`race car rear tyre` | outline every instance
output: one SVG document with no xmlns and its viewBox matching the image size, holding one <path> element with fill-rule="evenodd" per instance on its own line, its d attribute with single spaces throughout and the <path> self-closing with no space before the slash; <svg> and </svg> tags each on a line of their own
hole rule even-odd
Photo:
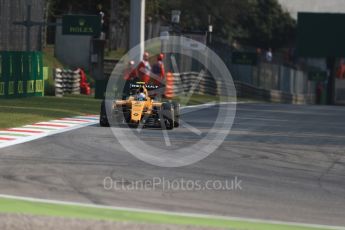
<svg viewBox="0 0 345 230">
<path fill-rule="evenodd" d="M 170 103 L 163 103 L 162 105 L 162 109 L 165 126 L 167 130 L 172 130 L 174 127 L 174 112 L 173 105 Z"/>
<path fill-rule="evenodd" d="M 173 104 L 174 114 L 174 127 L 179 127 L 180 125 L 180 104 L 176 102 L 171 103 Z"/>
<path fill-rule="evenodd" d="M 99 122 L 101 127 L 109 127 L 109 123 L 106 112 L 105 101 L 103 100 L 101 104 L 100 117 L 100 118 Z"/>
</svg>

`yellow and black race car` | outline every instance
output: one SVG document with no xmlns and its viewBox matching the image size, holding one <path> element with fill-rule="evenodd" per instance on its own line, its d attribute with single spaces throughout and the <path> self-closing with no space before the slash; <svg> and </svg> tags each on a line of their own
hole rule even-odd
<svg viewBox="0 0 345 230">
<path fill-rule="evenodd" d="M 100 125 L 103 126 L 126 124 L 135 127 L 141 124 L 145 127 L 162 127 L 160 128 L 171 130 L 175 127 L 179 127 L 180 111 L 180 105 L 175 102 L 163 102 L 154 100 L 152 95 L 150 95 L 148 90 L 157 89 L 159 87 L 152 85 L 145 85 L 145 83 L 139 82 L 130 85 L 131 92 L 127 99 L 121 100 L 116 100 L 109 103 L 104 100 L 101 105 L 100 120 Z"/>
</svg>

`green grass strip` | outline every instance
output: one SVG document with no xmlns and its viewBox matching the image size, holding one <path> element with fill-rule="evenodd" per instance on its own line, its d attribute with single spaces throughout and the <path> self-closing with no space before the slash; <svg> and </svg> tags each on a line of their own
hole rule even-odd
<svg viewBox="0 0 345 230">
<path fill-rule="evenodd" d="M 135 211 L 120 210 L 92 207 L 86 207 L 74 205 L 62 204 L 53 204 L 4 198 L 0 198 L 0 212 L 5 213 L 18 213 L 31 215 L 52 216 L 97 220 L 120 221 L 145 223 L 158 224 L 166 224 L 185 225 L 220 228 L 225 228 L 241 230 L 309 230 L 322 229 L 320 228 L 316 228 L 293 225 L 277 224 L 237 220 L 233 220 L 217 218 L 191 217 L 181 215 L 165 214 Z"/>
<path fill-rule="evenodd" d="M 67 117 L 82 116 L 88 114 L 99 114 L 101 101 L 97 100 L 90 96 L 80 95 L 71 95 L 61 98 L 48 96 L 42 97 L 31 97 L 15 99 L 0 99 L 0 129 L 6 128 L 17 127 L 38 122 L 47 121 L 55 119 Z"/>
</svg>

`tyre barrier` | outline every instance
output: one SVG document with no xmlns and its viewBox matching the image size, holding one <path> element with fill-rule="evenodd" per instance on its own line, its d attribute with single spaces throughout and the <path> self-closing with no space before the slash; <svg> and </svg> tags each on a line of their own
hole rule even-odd
<svg viewBox="0 0 345 230">
<path fill-rule="evenodd" d="M 208 75 L 204 73 L 192 72 L 186 72 L 182 73 L 174 73 L 173 76 L 173 93 L 174 95 L 178 95 L 187 94 L 193 91 L 193 93 L 200 94 L 214 95 L 218 95 L 218 87 L 216 82 L 213 78 Z"/>
<path fill-rule="evenodd" d="M 55 71 L 54 77 L 55 81 L 55 95 L 59 97 L 61 97 L 66 94 L 72 94 L 76 95 L 80 94 L 80 82 L 81 74 L 79 69 L 74 71 L 66 69 L 62 69 L 58 68 Z"/>
<path fill-rule="evenodd" d="M 237 95 L 238 97 L 249 98 L 253 98 L 266 101 L 277 103 L 300 104 L 315 104 L 315 94 L 304 94 L 288 93 L 277 90 L 269 90 L 261 88 L 245 83 L 237 81 L 235 81 L 236 91 L 237 89 Z"/>
</svg>

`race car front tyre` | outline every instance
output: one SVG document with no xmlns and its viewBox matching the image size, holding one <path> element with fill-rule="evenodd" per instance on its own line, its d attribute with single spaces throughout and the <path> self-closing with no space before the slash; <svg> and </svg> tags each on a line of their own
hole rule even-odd
<svg viewBox="0 0 345 230">
<path fill-rule="evenodd" d="M 163 119 L 164 117 L 165 128 L 168 130 L 172 130 L 174 127 L 174 111 L 173 107 L 171 103 L 163 103 L 162 105 Z"/>
<path fill-rule="evenodd" d="M 173 104 L 174 114 L 174 127 L 179 127 L 180 125 L 180 104 L 176 102 L 171 103 Z"/>
</svg>

